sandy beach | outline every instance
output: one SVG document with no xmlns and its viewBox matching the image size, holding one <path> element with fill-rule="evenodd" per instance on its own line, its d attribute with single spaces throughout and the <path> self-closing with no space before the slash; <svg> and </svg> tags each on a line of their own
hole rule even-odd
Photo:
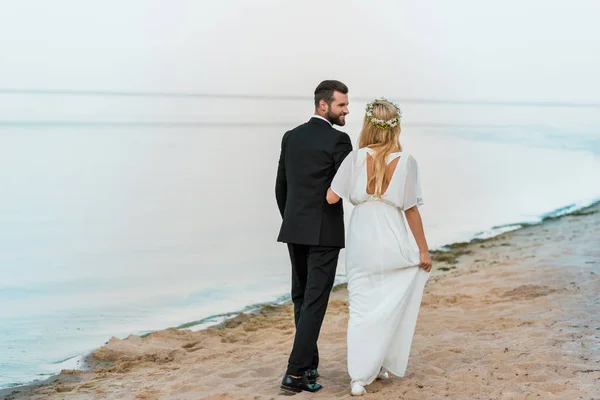
<svg viewBox="0 0 600 400">
<path fill-rule="evenodd" d="M 425 291 L 406 377 L 376 382 L 367 387 L 367 399 L 600 399 L 600 204 L 584 210 L 482 241 L 453 245 L 449 253 L 435 253 L 434 269 Z M 13 399 L 267 399 L 287 398 L 279 389 L 294 333 L 291 305 L 265 307 L 255 315 L 242 315 L 218 327 L 198 332 L 171 329 L 155 332 L 143 338 L 133 335 L 124 340 L 114 338 L 91 355 L 90 362 L 96 367 L 89 371 L 66 371 L 42 384 L 0 391 L 0 398 Z M 295 399 L 350 399 L 346 359 L 347 290 L 339 286 L 332 295 L 319 342 L 321 356 L 320 381 L 325 388 L 317 394 L 301 393 Z"/>
</svg>

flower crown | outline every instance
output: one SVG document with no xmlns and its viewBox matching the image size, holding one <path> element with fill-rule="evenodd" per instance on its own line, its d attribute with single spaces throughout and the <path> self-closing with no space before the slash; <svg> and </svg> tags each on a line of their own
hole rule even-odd
<svg viewBox="0 0 600 400">
<path fill-rule="evenodd" d="M 388 129 L 393 128 L 399 125 L 402 114 L 400 107 L 396 104 L 390 101 L 385 98 L 381 97 L 367 104 L 366 109 L 366 116 L 372 124 L 380 128 L 384 129 Z M 391 119 L 386 121 L 376 118 L 373 114 L 373 108 L 375 104 L 382 101 L 384 101 L 394 106 L 397 111 L 397 116 Z"/>
</svg>

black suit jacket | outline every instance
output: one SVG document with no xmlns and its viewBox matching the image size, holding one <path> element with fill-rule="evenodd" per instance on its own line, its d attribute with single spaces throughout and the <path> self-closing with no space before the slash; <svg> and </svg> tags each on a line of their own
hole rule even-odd
<svg viewBox="0 0 600 400">
<path fill-rule="evenodd" d="M 275 188 L 277 203 L 283 219 L 278 238 L 280 242 L 318 246 L 345 247 L 344 217 L 342 201 L 330 206 L 326 201 L 326 193 L 336 172 L 344 159 L 352 150 L 351 140 L 347 134 L 332 127 L 327 121 L 313 117 L 307 122 L 284 134 L 282 141 Z"/>
</svg>

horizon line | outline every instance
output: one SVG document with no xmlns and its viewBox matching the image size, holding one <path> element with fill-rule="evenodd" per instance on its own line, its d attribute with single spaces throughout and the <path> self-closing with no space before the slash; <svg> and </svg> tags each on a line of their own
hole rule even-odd
<svg viewBox="0 0 600 400">
<path fill-rule="evenodd" d="M 200 121 L 99 121 L 90 120 L 86 121 L 62 120 L 0 120 L 0 128 L 7 127 L 109 127 L 220 127 L 228 128 L 245 127 L 249 128 L 258 127 L 288 127 L 296 125 L 306 120 L 290 121 L 248 121 L 244 122 Z M 497 124 L 463 123 L 427 122 L 408 122 L 401 125 L 408 127 L 439 128 L 491 129 L 524 128 L 528 129 L 547 128 L 547 126 L 538 124 Z"/>
<path fill-rule="evenodd" d="M 0 89 L 0 94 L 31 95 L 55 95 L 78 96 L 103 96 L 126 97 L 168 97 L 191 98 L 212 98 L 250 100 L 265 100 L 298 101 L 312 100 L 312 96 L 298 95 L 260 94 L 228 93 L 205 93 L 183 92 L 126 91 L 96 90 L 64 90 L 42 89 Z M 514 106 L 543 107 L 582 108 L 600 108 L 600 103 L 557 101 L 513 100 L 499 100 L 424 98 L 407 98 L 386 96 L 398 103 L 444 104 L 461 105 Z M 375 97 L 357 96 L 353 100 L 371 102 Z"/>
</svg>

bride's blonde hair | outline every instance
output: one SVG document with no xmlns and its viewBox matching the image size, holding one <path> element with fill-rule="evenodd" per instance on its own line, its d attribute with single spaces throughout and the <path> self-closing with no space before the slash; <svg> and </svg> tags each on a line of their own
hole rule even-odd
<svg viewBox="0 0 600 400">
<path fill-rule="evenodd" d="M 376 100 L 367 106 L 367 112 L 363 121 L 363 127 L 360 133 L 358 141 L 359 148 L 370 147 L 377 151 L 373 158 L 373 173 L 366 185 L 369 187 L 374 183 L 375 188 L 374 194 L 381 198 L 391 178 L 387 176 L 387 164 L 388 156 L 392 153 L 401 151 L 401 146 L 399 140 L 401 130 L 399 121 L 401 115 L 398 108 L 392 103 L 386 100 Z"/>
</svg>

